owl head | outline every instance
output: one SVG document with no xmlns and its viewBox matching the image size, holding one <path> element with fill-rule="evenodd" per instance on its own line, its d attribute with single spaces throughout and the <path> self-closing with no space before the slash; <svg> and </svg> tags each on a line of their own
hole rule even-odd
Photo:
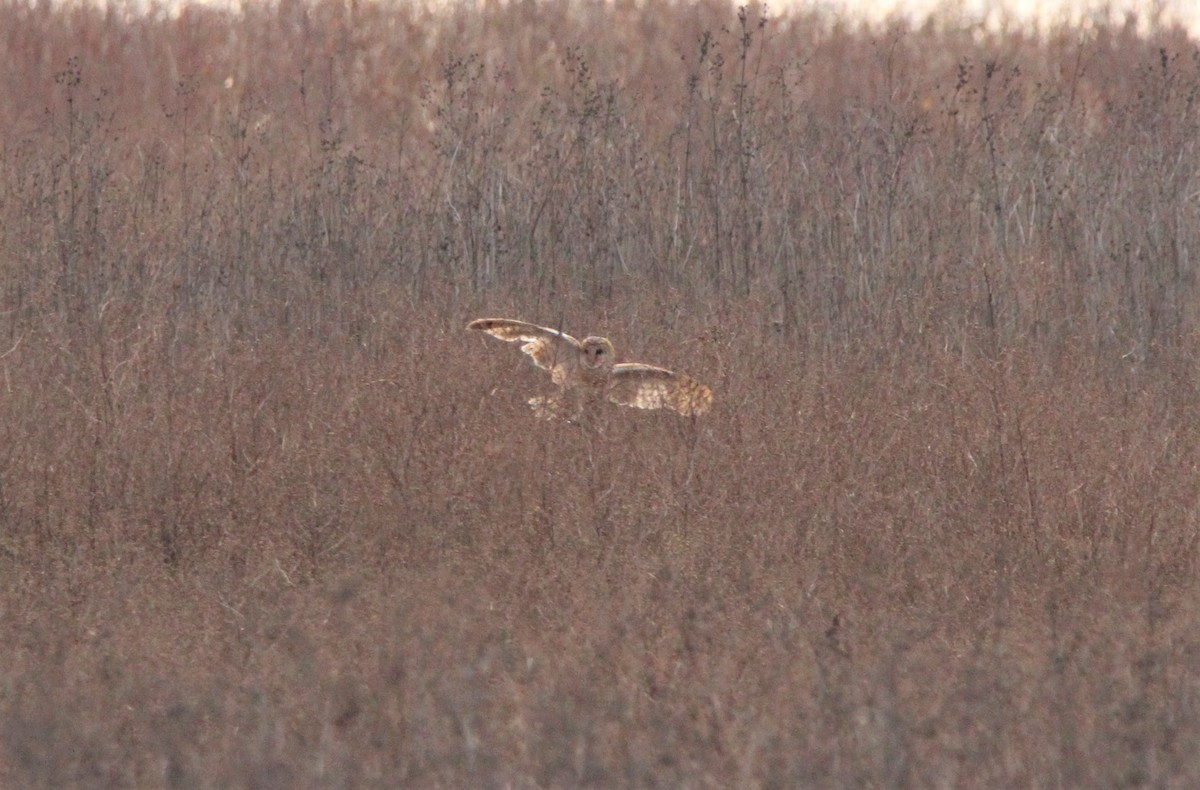
<svg viewBox="0 0 1200 790">
<path fill-rule="evenodd" d="M 607 338 L 595 336 L 589 336 L 580 342 L 581 362 L 584 368 L 594 371 L 605 370 L 611 370 L 615 362 L 615 355 L 613 346 Z"/>
</svg>

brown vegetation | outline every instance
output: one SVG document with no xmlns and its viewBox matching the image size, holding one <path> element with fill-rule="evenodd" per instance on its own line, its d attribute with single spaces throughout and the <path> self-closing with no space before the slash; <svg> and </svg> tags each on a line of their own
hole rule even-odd
<svg viewBox="0 0 1200 790">
<path fill-rule="evenodd" d="M 0 783 L 7 787 L 1116 786 L 1200 786 L 1200 594 L 1197 550 L 1200 496 L 1200 286 L 1200 50 L 1179 30 L 1106 25 L 1034 35 L 925 26 L 858 30 L 801 12 L 767 18 L 717 2 L 483 4 L 435 13 L 399 5 L 318 1 L 139 15 L 7 0 L 0 16 L 0 628 Z M 638 339 L 714 388 L 714 411 L 700 419 L 616 409 L 601 433 L 536 421 L 522 403 L 540 372 L 463 331 L 465 320 L 486 313 Z"/>
</svg>

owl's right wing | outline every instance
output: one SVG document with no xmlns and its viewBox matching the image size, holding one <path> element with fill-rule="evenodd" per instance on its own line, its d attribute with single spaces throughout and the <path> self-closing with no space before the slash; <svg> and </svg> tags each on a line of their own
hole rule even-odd
<svg viewBox="0 0 1200 790">
<path fill-rule="evenodd" d="M 579 362 L 580 344 L 574 337 L 554 329 L 512 319 L 482 318 L 470 322 L 466 328 L 485 332 L 499 339 L 511 342 L 522 342 L 521 351 L 530 356 L 537 366 L 549 371 L 555 384 L 567 387 Z"/>
<path fill-rule="evenodd" d="M 706 386 L 685 375 L 666 369 L 639 363 L 622 363 L 614 366 L 608 383 L 607 398 L 614 403 L 642 409 L 654 409 L 667 408 L 685 416 L 695 416 L 707 412 L 711 406 L 713 398 L 711 390 Z"/>
</svg>

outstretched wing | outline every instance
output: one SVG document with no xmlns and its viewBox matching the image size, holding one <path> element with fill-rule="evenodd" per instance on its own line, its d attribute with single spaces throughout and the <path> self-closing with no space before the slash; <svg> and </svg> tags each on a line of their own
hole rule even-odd
<svg viewBox="0 0 1200 790">
<path fill-rule="evenodd" d="M 607 398 L 614 403 L 645 409 L 667 408 L 686 416 L 700 415 L 708 411 L 712 403 L 712 392 L 708 387 L 684 375 L 665 369 L 638 363 L 622 363 L 614 366 L 607 390 Z"/>
<path fill-rule="evenodd" d="M 532 358 L 537 366 L 550 371 L 554 383 L 564 387 L 568 384 L 577 365 L 580 352 L 580 344 L 574 337 L 554 329 L 512 319 L 482 318 L 468 323 L 467 329 L 483 331 L 502 340 L 513 342 L 523 342 L 521 350 Z"/>
</svg>

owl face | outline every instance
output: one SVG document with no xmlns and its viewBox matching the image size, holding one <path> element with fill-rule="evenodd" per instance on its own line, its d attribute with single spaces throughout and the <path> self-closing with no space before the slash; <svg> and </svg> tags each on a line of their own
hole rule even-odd
<svg viewBox="0 0 1200 790">
<path fill-rule="evenodd" d="M 615 361 L 614 349 L 610 341 L 604 337 L 589 336 L 580 343 L 582 365 L 586 368 L 594 371 L 611 369 Z"/>
</svg>

